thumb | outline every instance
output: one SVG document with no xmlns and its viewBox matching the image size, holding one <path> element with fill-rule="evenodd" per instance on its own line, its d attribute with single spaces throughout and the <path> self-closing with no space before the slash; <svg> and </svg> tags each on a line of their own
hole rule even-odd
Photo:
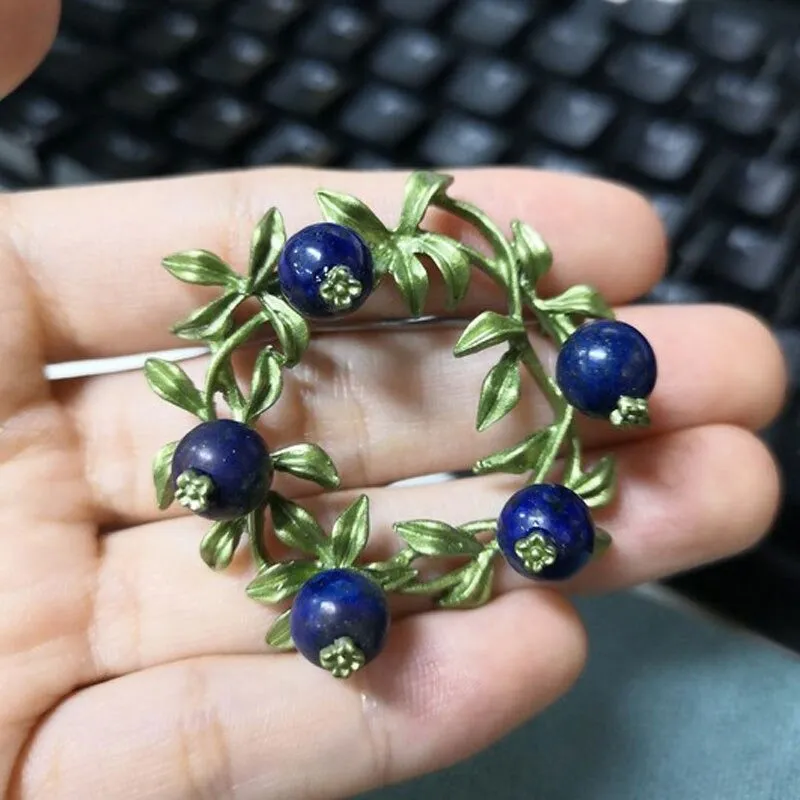
<svg viewBox="0 0 800 800">
<path fill-rule="evenodd" d="M 60 0 L 0 0 L 0 98 L 9 93 L 30 74 L 43 58 L 51 44 L 56 33 L 60 7 Z"/>
</svg>

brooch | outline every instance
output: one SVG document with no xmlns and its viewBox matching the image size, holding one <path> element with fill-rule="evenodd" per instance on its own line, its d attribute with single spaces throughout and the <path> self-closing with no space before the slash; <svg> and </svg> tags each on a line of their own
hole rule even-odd
<svg viewBox="0 0 800 800">
<path fill-rule="evenodd" d="M 593 523 L 591 510 L 611 501 L 616 479 L 613 459 L 607 455 L 586 465 L 577 424 L 579 414 L 606 420 L 614 427 L 649 425 L 647 400 L 657 380 L 653 348 L 637 329 L 617 320 L 601 296 L 590 286 L 576 285 L 556 296 L 542 297 L 536 287 L 553 262 L 551 252 L 540 236 L 524 222 L 512 221 L 509 237 L 477 207 L 450 196 L 451 177 L 419 171 L 408 178 L 398 226 L 389 228 L 355 197 L 323 190 L 316 192 L 323 220 L 287 237 L 279 210 L 269 209 L 254 230 L 247 273 L 239 273 L 207 250 L 181 251 L 162 260 L 167 271 L 180 281 L 218 287 L 221 294 L 172 328 L 179 337 L 206 344 L 211 355 L 203 386 L 197 386 L 176 362 L 151 357 L 144 366 L 147 380 L 158 396 L 196 416 L 200 422 L 177 441 L 165 445 L 153 461 L 158 506 L 163 510 L 174 502 L 213 523 L 200 544 L 201 558 L 214 570 L 227 568 L 241 539 L 249 540 L 256 573 L 246 592 L 253 601 L 269 605 L 292 602 L 269 627 L 265 641 L 274 648 L 299 651 L 307 660 L 344 679 L 374 659 L 385 645 L 390 623 L 388 593 L 430 596 L 439 607 L 474 607 L 490 600 L 496 563 L 502 559 L 523 576 L 542 582 L 568 579 L 609 547 L 612 538 Z M 393 526 L 401 545 L 388 560 L 369 562 L 362 557 L 370 534 L 369 500 L 364 494 L 343 511 L 327 533 L 309 511 L 272 488 L 274 472 L 284 472 L 334 490 L 340 481 L 335 465 L 319 443 L 304 442 L 272 451 L 259 431 L 259 421 L 281 397 L 285 372 L 299 364 L 313 334 L 310 322 L 339 317 L 361 308 L 381 281 L 394 280 L 413 318 L 422 316 L 430 281 L 423 260 L 441 272 L 451 309 L 456 309 L 467 293 L 473 268 L 482 271 L 506 294 L 506 312 L 484 311 L 467 323 L 454 348 L 455 358 L 498 347 L 499 357 L 483 381 L 477 406 L 478 432 L 499 421 L 519 403 L 525 373 L 552 408 L 552 421 L 511 447 L 482 457 L 472 468 L 475 474 L 504 473 L 524 476 L 521 488 L 508 498 L 496 517 L 458 523 L 428 519 L 400 520 Z M 420 226 L 429 207 L 446 211 L 474 227 L 485 241 L 488 254 Z M 266 335 L 273 337 L 259 349 L 250 377 L 235 374 L 231 360 L 236 351 Z M 530 325 L 559 348 L 553 377 L 547 373 L 529 335 Z M 269 550 L 272 535 L 297 555 L 277 561 Z M 234 320 L 234 311 L 248 299 L 259 309 L 242 323 Z M 431 578 L 421 566 L 444 564 Z"/>
</svg>

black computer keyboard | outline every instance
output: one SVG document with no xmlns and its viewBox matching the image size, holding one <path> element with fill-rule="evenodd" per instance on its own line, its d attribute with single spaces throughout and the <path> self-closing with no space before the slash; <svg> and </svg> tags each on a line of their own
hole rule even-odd
<svg viewBox="0 0 800 800">
<path fill-rule="evenodd" d="M 674 252 L 669 276 L 647 299 L 664 303 L 718 300 L 739 303 L 769 318 L 781 338 L 792 370 L 793 394 L 784 418 L 768 432 L 786 473 L 787 499 L 773 535 L 754 554 L 674 580 L 676 587 L 800 650 L 800 117 L 800 3 L 682 0 L 359 0 L 64 0 L 62 29 L 51 52 L 31 81 L 0 105 L 0 189 L 144 177 L 229 167 L 287 162 L 360 168 L 516 163 L 603 175 L 630 182 L 651 197 L 667 226 Z"/>
</svg>

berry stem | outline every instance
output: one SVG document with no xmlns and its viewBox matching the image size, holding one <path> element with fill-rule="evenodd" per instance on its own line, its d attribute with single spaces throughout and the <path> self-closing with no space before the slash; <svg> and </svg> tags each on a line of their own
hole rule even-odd
<svg viewBox="0 0 800 800">
<path fill-rule="evenodd" d="M 442 209 L 451 213 L 470 224 L 488 241 L 495 253 L 495 263 L 487 262 L 486 257 L 469 248 L 470 254 L 481 268 L 491 277 L 502 280 L 509 294 L 509 317 L 522 321 L 522 302 L 521 291 L 517 275 L 516 260 L 509 241 L 498 227 L 481 211 L 471 204 L 442 194 L 435 199 L 434 204 Z"/>
<path fill-rule="evenodd" d="M 540 483 L 544 481 L 552 469 L 556 459 L 560 452 L 565 439 L 569 433 L 574 419 L 574 410 L 570 405 L 565 405 L 562 416 L 558 423 L 553 436 L 549 439 L 545 448 L 539 458 L 538 464 L 530 483 Z"/>
<path fill-rule="evenodd" d="M 260 571 L 267 568 L 271 564 L 271 560 L 265 547 L 264 538 L 264 523 L 265 507 L 261 506 L 249 514 L 247 520 L 247 528 L 253 560 L 257 570 Z"/>
<path fill-rule="evenodd" d="M 208 368 L 205 381 L 203 400 L 209 419 L 216 419 L 217 415 L 214 400 L 214 396 L 220 385 L 220 374 L 226 362 L 237 348 L 244 344 L 254 332 L 268 321 L 266 313 L 262 311 L 251 318 L 222 343 L 218 350 L 214 354 Z"/>
<path fill-rule="evenodd" d="M 412 584 L 402 587 L 400 591 L 405 594 L 422 595 L 436 595 L 454 586 L 460 582 L 462 574 L 471 566 L 472 558 L 470 560 L 456 569 L 429 581 Z"/>
</svg>

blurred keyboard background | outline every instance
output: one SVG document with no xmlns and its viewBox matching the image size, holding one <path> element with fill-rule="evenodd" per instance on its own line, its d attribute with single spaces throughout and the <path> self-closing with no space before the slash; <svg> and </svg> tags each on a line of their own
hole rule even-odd
<svg viewBox="0 0 800 800">
<path fill-rule="evenodd" d="M 710 0 L 582 0 L 350 0 L 64 0 L 62 29 L 51 52 L 31 81 L 0 105 L 0 190 L 62 185 L 278 163 L 360 168 L 518 164 L 607 176 L 632 183 L 652 199 L 664 220 L 674 249 L 669 275 L 647 300 L 665 303 L 717 300 L 741 304 L 768 318 L 781 339 L 792 370 L 793 394 L 785 416 L 766 434 L 779 456 L 786 476 L 787 499 L 773 534 L 755 553 L 673 580 L 677 589 L 800 651 L 800 101 L 800 2 L 714 2 Z"/>
</svg>

